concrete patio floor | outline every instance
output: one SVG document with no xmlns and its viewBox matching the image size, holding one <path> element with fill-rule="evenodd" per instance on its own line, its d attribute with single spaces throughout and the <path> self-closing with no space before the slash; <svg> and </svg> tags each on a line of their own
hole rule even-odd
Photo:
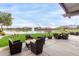
<svg viewBox="0 0 79 59">
<path fill-rule="evenodd" d="M 63 39 L 59 40 L 53 38 L 53 39 L 46 40 L 42 54 L 38 55 L 41 56 L 79 56 L 79 36 L 69 35 L 69 39 L 67 40 L 61 40 Z M 29 51 L 25 45 L 25 43 L 23 43 L 22 52 L 11 56 L 35 56 L 37 55 L 33 54 L 30 50 Z M 0 56 L 10 56 L 9 48 L 7 46 L 6 48 L 0 49 Z"/>
</svg>

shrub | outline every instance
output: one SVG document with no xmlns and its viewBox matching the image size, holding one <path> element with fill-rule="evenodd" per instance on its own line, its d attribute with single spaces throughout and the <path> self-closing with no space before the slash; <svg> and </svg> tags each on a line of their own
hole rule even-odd
<svg viewBox="0 0 79 59">
<path fill-rule="evenodd" d="M 5 35 L 5 32 L 0 32 L 0 35 Z"/>
</svg>

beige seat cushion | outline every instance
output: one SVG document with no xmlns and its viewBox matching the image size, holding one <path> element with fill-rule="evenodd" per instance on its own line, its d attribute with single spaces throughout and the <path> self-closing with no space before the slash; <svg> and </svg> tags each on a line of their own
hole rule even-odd
<svg viewBox="0 0 79 59">
<path fill-rule="evenodd" d="M 28 44 L 31 42 L 35 43 L 36 41 L 36 39 L 32 39 L 24 41 Z"/>
</svg>

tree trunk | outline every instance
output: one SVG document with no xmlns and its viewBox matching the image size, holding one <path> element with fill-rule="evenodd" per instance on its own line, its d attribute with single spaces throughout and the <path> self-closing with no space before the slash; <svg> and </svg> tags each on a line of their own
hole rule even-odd
<svg viewBox="0 0 79 59">
<path fill-rule="evenodd" d="M 1 31 L 3 31 L 3 25 L 1 25 Z"/>
</svg>

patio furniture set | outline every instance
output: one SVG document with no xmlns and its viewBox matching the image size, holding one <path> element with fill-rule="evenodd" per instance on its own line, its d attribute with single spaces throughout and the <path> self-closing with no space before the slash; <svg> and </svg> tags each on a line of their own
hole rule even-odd
<svg viewBox="0 0 79 59">
<path fill-rule="evenodd" d="M 79 35 L 79 32 L 70 32 L 70 35 Z"/>
<path fill-rule="evenodd" d="M 68 38 L 68 33 L 54 33 L 54 38 L 57 39 L 63 39 L 67 40 Z"/>
<path fill-rule="evenodd" d="M 32 37 L 28 35 L 27 37 L 28 39 L 26 43 L 27 48 L 31 50 L 33 53 L 37 55 L 42 53 L 43 49 L 43 45 L 45 44 L 45 38 L 43 37 L 38 37 L 38 39 L 34 42 L 33 43 L 33 38 Z M 9 38 L 9 42 L 10 54 L 13 55 L 17 53 L 20 53 L 22 50 L 22 42 L 19 41 L 21 40 L 19 40 L 12 42 Z M 27 44 L 28 40 L 30 40 L 29 43 L 28 42 Z"/>
<path fill-rule="evenodd" d="M 29 50 L 32 50 L 30 51 L 37 55 L 42 53 L 44 44 L 45 44 L 45 37 L 39 37 L 36 39 L 32 39 L 34 38 L 30 35 L 26 35 L 27 40 L 24 41 L 26 41 L 26 45 Z M 22 42 L 19 41 L 21 40 L 14 41 L 13 43 L 10 39 L 9 42 L 10 54 L 12 55 L 18 53 L 20 53 L 22 50 Z M 64 33 L 60 34 L 54 34 L 54 37 L 57 39 L 62 39 L 60 38 L 67 39 L 68 39 L 68 34 L 62 34 Z M 50 40 L 52 37 L 49 37 Z"/>
</svg>

